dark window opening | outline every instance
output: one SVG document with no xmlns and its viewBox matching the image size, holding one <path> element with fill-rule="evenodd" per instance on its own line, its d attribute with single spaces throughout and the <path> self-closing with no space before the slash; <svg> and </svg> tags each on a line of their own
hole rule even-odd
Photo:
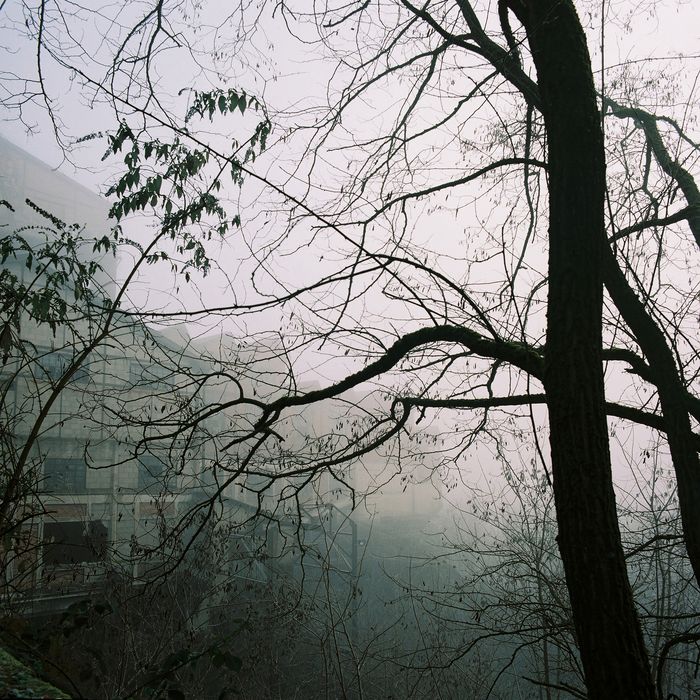
<svg viewBox="0 0 700 700">
<path fill-rule="evenodd" d="M 96 520 L 88 523 L 76 522 L 44 523 L 44 565 L 49 566 L 57 566 L 72 565 L 78 563 L 104 561 L 107 554 L 108 533 L 107 528 L 102 521 Z"/>
</svg>

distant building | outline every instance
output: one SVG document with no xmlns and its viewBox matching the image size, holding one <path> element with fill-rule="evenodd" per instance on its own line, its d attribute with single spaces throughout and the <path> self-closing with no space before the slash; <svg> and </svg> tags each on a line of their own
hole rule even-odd
<svg viewBox="0 0 700 700">
<path fill-rule="evenodd" d="M 27 610 L 41 613 L 60 608 L 115 572 L 139 580 L 161 564 L 163 553 L 149 551 L 161 544 L 167 529 L 199 502 L 216 495 L 218 521 L 229 527 L 262 511 L 261 526 L 252 527 L 249 541 L 231 536 L 232 557 L 256 559 L 255 547 L 266 547 L 266 560 L 277 558 L 291 571 L 297 564 L 284 551 L 295 548 L 301 523 L 308 545 L 320 549 L 345 578 L 356 575 L 359 539 L 366 539 L 372 529 L 375 538 L 395 544 L 398 554 L 441 513 L 440 492 L 429 482 L 433 461 L 407 467 L 374 451 L 310 478 L 307 469 L 360 427 L 370 411 L 363 395 L 348 393 L 339 402 L 299 408 L 279 423 L 277 435 L 237 474 L 251 441 L 232 447 L 253 426 L 258 416 L 251 406 L 236 404 L 241 392 L 264 401 L 293 389 L 285 353 L 274 344 L 214 335 L 191 339 L 185 325 L 154 328 L 128 313 L 116 313 L 109 334 L 96 343 L 104 317 L 97 296 L 95 308 L 52 330 L 25 317 L 20 322 L 20 344 L 14 343 L 6 363 L 0 365 L 1 410 L 9 439 L 2 442 L 4 481 L 27 443 L 31 446 L 24 467 L 25 488 L 18 518 L 25 520 L 10 549 L 3 549 L 5 599 L 22 600 Z M 51 235 L 51 222 L 24 200 L 69 224 L 77 223 L 87 236 L 109 232 L 106 201 L 0 138 L 0 197 L 15 209 L 0 205 L 0 238 L 16 232 L 37 243 Z M 102 254 L 96 282 L 103 296 L 114 298 L 118 277 L 117 260 Z M 22 255 L 4 261 L 25 285 L 32 283 Z M 64 381 L 79 352 L 91 343 L 96 344 L 79 368 Z M 202 420 L 200 412 L 205 406 L 226 407 Z M 37 431 L 37 420 L 49 400 L 51 406 Z M 84 246 L 85 261 L 96 258 L 91 246 Z M 358 509 L 352 512 L 351 489 L 356 490 Z"/>
<path fill-rule="evenodd" d="M 116 314 L 111 332 L 98 343 L 104 313 L 86 308 L 82 316 L 70 310 L 71 322 L 57 325 L 54 331 L 23 316 L 4 363 L 0 366 L 1 410 L 7 439 L 2 441 L 2 481 L 8 479 L 27 444 L 30 449 L 22 471 L 23 488 L 15 517 L 24 522 L 11 550 L 4 552 L 4 592 L 29 597 L 36 612 L 56 604 L 56 598 L 76 595 L 115 569 L 139 576 L 152 564 L 133 555 L 157 542 L 162 521 L 176 518 L 188 488 L 203 470 L 201 445 L 192 443 L 179 454 L 165 453 L 147 441 L 136 447 L 145 435 L 149 412 L 172 410 L 189 390 L 179 384 L 178 370 L 193 359 L 186 356 L 186 331 L 178 335 L 148 328 L 132 317 Z M 40 246 L 51 237 L 54 224 L 40 210 L 70 225 L 77 222 L 76 235 L 101 237 L 109 232 L 108 202 L 0 138 L 0 201 L 0 238 L 18 233 L 32 245 Z M 114 297 L 118 263 L 112 255 L 97 257 L 101 269 L 95 276 L 96 287 L 104 297 Z M 2 267 L 15 274 L 19 285 L 38 287 L 42 282 L 26 265 L 27 253 L 7 257 Z M 80 352 L 91 344 L 96 345 L 64 387 L 60 385 Z M 90 244 L 79 250 L 85 261 L 97 259 Z M 124 421 L 126 415 L 143 418 L 143 423 Z"/>
</svg>

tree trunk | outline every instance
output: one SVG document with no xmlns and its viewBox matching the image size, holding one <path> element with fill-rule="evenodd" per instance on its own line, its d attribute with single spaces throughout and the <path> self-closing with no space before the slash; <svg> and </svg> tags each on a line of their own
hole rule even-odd
<svg viewBox="0 0 700 700">
<path fill-rule="evenodd" d="M 605 165 L 602 131 L 585 37 L 571 0 L 532 0 L 511 4 L 526 30 L 537 72 L 547 134 L 549 159 L 549 288 L 544 379 L 549 414 L 551 450 L 559 544 L 588 691 L 591 698 L 655 698 L 653 682 L 623 557 L 612 479 L 605 410 L 602 365 L 602 325 Z"/>
<path fill-rule="evenodd" d="M 605 281 L 609 294 L 635 337 L 646 358 L 653 373 L 666 428 L 666 433 L 677 483 L 677 490 L 685 545 L 696 580 L 700 584 L 700 479 L 700 462 L 685 400 L 685 391 L 673 355 L 661 329 L 648 313 L 623 274 L 611 250 L 607 247 L 604 260 Z"/>
</svg>

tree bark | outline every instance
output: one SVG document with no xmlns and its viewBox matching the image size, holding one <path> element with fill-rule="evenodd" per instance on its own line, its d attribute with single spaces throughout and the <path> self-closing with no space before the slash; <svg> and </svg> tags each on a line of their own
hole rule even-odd
<svg viewBox="0 0 700 700">
<path fill-rule="evenodd" d="M 700 482 L 700 463 L 697 444 L 690 421 L 685 390 L 671 350 L 662 331 L 647 311 L 627 281 L 610 249 L 606 247 L 604 263 L 605 284 L 613 301 L 635 337 L 649 364 L 658 393 L 669 447 L 677 483 L 677 491 L 685 544 L 696 581 L 700 582 Z"/>
<path fill-rule="evenodd" d="M 653 681 L 627 575 L 617 517 L 609 450 L 602 366 L 602 325 L 605 167 L 602 131 L 585 37 L 571 0 L 530 0 L 509 5 L 525 27 L 537 73 L 548 143 L 549 179 L 549 287 L 544 380 L 549 416 L 553 480 L 558 526 L 558 539 L 588 691 L 591 698 L 655 698 Z"/>
</svg>

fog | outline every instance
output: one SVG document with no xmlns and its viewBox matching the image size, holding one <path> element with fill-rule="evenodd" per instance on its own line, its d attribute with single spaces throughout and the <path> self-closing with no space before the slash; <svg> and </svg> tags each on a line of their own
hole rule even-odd
<svg viewBox="0 0 700 700">
<path fill-rule="evenodd" d="M 71 698 L 539 698 L 591 697 L 591 657 L 581 647 L 581 616 L 569 596 L 584 577 L 565 574 L 559 539 L 560 519 L 575 498 L 555 503 L 544 378 L 550 253 L 548 126 L 526 88 L 538 76 L 525 31 L 513 15 L 507 28 L 492 3 L 472 3 L 487 33 L 466 32 L 468 2 L 414 8 L 411 3 L 360 3 L 312 9 L 283 3 L 142 3 L 91 5 L 0 3 L 1 93 L 0 157 L 2 544 L 3 647 Z M 603 118 L 607 167 L 606 234 L 621 267 L 672 350 L 695 449 L 697 437 L 697 252 L 688 234 L 694 205 L 684 184 L 697 172 L 697 12 L 691 3 L 577 3 Z M 698 589 L 685 534 L 658 373 L 635 331 L 606 291 L 602 312 L 603 366 L 616 536 L 638 620 L 643 663 L 664 697 L 697 696 Z M 617 109 L 642 109 L 661 129 L 660 150 L 639 116 L 619 116 Z M 583 553 L 595 539 L 597 524 L 581 523 Z M 488 54 L 491 37 L 510 59 Z"/>
</svg>

